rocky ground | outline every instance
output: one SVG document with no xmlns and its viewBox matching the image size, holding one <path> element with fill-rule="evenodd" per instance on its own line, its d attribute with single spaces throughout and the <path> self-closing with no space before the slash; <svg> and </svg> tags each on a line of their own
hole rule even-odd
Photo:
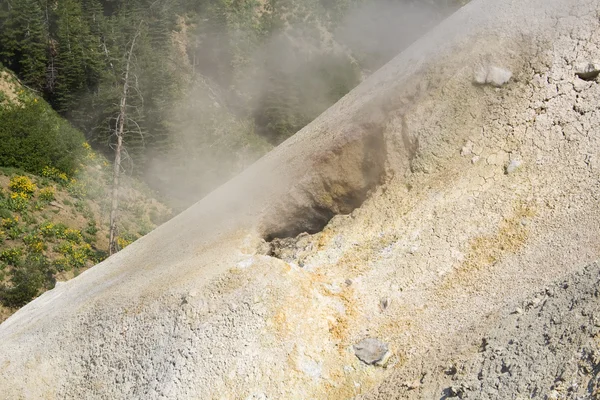
<svg viewBox="0 0 600 400">
<path fill-rule="evenodd" d="M 481 326 L 489 326 L 483 332 L 467 328 L 461 340 L 432 352 L 421 361 L 420 367 L 405 370 L 397 374 L 363 399 L 452 399 L 597 399 L 600 394 L 600 264 L 593 263 L 574 274 L 549 286 L 527 298 L 490 316 Z"/>
</svg>

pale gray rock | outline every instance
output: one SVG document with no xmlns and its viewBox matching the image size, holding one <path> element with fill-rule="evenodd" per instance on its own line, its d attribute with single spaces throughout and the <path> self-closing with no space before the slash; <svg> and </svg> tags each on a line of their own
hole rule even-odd
<svg viewBox="0 0 600 400">
<path fill-rule="evenodd" d="M 576 66 L 576 76 L 582 80 L 587 81 L 591 81 L 596 79 L 600 74 L 600 62 L 584 62 Z"/>
<path fill-rule="evenodd" d="M 353 346 L 355 354 L 361 361 L 369 365 L 384 365 L 390 355 L 389 351 L 388 344 L 381 341 L 375 338 L 366 338 Z"/>
<path fill-rule="evenodd" d="M 505 167 L 505 171 L 508 175 L 513 173 L 521 167 L 522 163 L 522 161 L 518 159 L 517 159 L 510 161 L 510 163 Z"/>
<path fill-rule="evenodd" d="M 481 85 L 490 85 L 496 87 L 500 87 L 504 85 L 509 82 L 512 76 L 512 72 L 507 69 L 492 65 L 484 67 L 478 68 L 475 73 L 474 80 L 475 83 Z"/>
</svg>

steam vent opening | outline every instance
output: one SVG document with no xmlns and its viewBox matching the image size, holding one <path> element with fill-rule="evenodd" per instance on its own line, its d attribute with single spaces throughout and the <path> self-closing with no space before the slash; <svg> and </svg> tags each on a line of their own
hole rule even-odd
<svg viewBox="0 0 600 400">
<path fill-rule="evenodd" d="M 337 215 L 350 213 L 360 207 L 374 189 L 385 181 L 386 148 L 383 131 L 380 127 L 364 126 L 335 148 L 317 157 L 312 163 L 306 176 L 287 195 L 271 208 L 264 218 L 263 237 L 270 245 L 272 255 L 277 252 L 272 249 L 304 233 L 313 234 L 322 231 L 332 218 Z"/>
</svg>

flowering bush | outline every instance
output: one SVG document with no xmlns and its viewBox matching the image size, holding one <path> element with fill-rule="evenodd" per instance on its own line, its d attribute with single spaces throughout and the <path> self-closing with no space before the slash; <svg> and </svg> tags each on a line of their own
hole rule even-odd
<svg viewBox="0 0 600 400">
<path fill-rule="evenodd" d="M 46 187 L 48 188 L 41 189 L 39 194 L 39 198 L 44 201 L 49 202 L 54 200 L 55 198 L 55 189 L 52 187 Z"/>
<path fill-rule="evenodd" d="M 24 243 L 26 244 L 29 250 L 35 253 L 41 253 L 46 249 L 46 245 L 41 237 L 32 233 L 30 233 L 23 238 Z"/>
<path fill-rule="evenodd" d="M 80 230 L 72 229 L 68 228 L 70 229 L 66 229 L 61 237 L 73 243 L 80 244 L 83 238 Z"/>
<path fill-rule="evenodd" d="M 65 233 L 68 229 L 65 225 L 61 223 L 55 224 L 49 221 L 42 224 L 39 229 L 41 233 L 44 237 L 51 238 L 55 237 L 61 239 L 65 239 Z"/>
<path fill-rule="evenodd" d="M 54 167 L 47 166 L 43 167 L 41 175 L 44 177 L 51 179 L 59 183 L 63 184 L 67 184 L 69 181 L 67 175 L 56 168 Z"/>
<path fill-rule="evenodd" d="M 48 237 L 52 237 L 55 235 L 54 228 L 54 224 L 50 222 L 45 222 L 47 223 L 42 224 L 39 229 L 43 236 Z"/>
<path fill-rule="evenodd" d="M 133 241 L 128 238 L 124 238 L 120 236 L 118 237 L 117 238 L 117 242 L 119 249 L 122 249 L 126 247 L 132 243 Z"/>
<path fill-rule="evenodd" d="M 15 218 L 2 218 L 1 220 L 1 224 L 3 228 L 9 229 L 18 225 L 19 221 L 19 217 L 17 216 L 13 217 Z"/>
<path fill-rule="evenodd" d="M 0 254 L 0 259 L 8 264 L 13 265 L 13 266 L 18 264 L 23 253 L 21 248 L 11 248 L 3 250 Z"/>
<path fill-rule="evenodd" d="M 14 192 L 16 192 L 12 194 L 19 194 L 25 198 L 29 198 L 30 196 L 34 194 L 37 189 L 36 185 L 32 182 L 30 178 L 26 176 L 15 176 L 10 179 L 9 188 Z"/>
<path fill-rule="evenodd" d="M 93 254 L 92 248 L 87 242 L 80 245 L 77 245 L 71 242 L 63 242 L 54 249 L 64 257 L 58 258 L 55 262 L 55 266 L 60 270 L 70 270 L 73 268 L 80 268 L 85 266 L 87 261 Z"/>
<path fill-rule="evenodd" d="M 73 244 L 69 242 L 62 242 L 62 243 L 55 247 L 55 251 L 61 254 L 66 255 L 67 255 L 73 252 L 73 248 L 74 248 Z"/>
<path fill-rule="evenodd" d="M 5 201 L 5 204 L 7 208 L 13 211 L 17 211 L 21 212 L 26 210 L 28 206 L 29 198 L 27 194 L 19 192 L 12 192 L 10 198 Z"/>
</svg>

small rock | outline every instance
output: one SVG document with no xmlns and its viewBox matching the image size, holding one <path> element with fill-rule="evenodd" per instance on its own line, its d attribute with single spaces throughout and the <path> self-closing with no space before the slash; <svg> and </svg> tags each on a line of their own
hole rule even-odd
<svg viewBox="0 0 600 400">
<path fill-rule="evenodd" d="M 514 312 L 516 314 L 522 314 L 523 312 L 522 308 L 518 307 L 517 307 Z"/>
<path fill-rule="evenodd" d="M 485 67 L 481 67 L 475 72 L 474 81 L 476 84 L 483 85 L 488 84 L 496 87 L 500 87 L 507 83 L 512 77 L 512 72 L 506 69 L 495 66 L 489 66 Z"/>
<path fill-rule="evenodd" d="M 483 85 L 487 83 L 487 78 L 488 72 L 487 68 L 482 67 L 477 70 L 476 71 L 474 77 L 474 82 L 480 85 Z"/>
<path fill-rule="evenodd" d="M 391 303 L 391 299 L 388 297 L 384 297 L 380 299 L 380 301 L 379 305 L 382 312 L 384 311 L 388 308 Z"/>
<path fill-rule="evenodd" d="M 480 158 L 479 156 L 474 156 L 471 160 L 472 164 L 474 164 L 478 162 Z"/>
<path fill-rule="evenodd" d="M 505 172 L 507 175 L 510 174 L 514 173 L 522 164 L 522 163 L 520 160 L 516 159 L 511 161 L 510 162 L 505 168 Z"/>
<path fill-rule="evenodd" d="M 375 338 L 366 338 L 353 346 L 354 351 L 357 358 L 366 364 L 373 365 L 384 366 L 391 355 L 387 344 Z"/>
<path fill-rule="evenodd" d="M 597 63 L 591 62 L 585 62 L 587 63 L 582 63 L 576 66 L 576 76 L 582 80 L 587 81 L 591 81 L 596 79 L 600 74 L 600 67 Z"/>
<path fill-rule="evenodd" d="M 462 147 L 461 152 L 461 156 L 467 156 L 472 154 L 473 148 L 473 142 L 469 141 Z"/>
<path fill-rule="evenodd" d="M 448 393 L 450 397 L 459 397 L 463 395 L 464 393 L 464 388 L 461 386 L 452 386 L 448 388 Z"/>
<path fill-rule="evenodd" d="M 345 285 L 348 287 L 352 285 L 353 281 L 352 283 L 352 280 L 348 279 L 345 280 Z"/>
<path fill-rule="evenodd" d="M 401 386 L 405 387 L 409 390 L 413 390 L 418 388 L 422 385 L 421 384 L 419 380 L 416 380 L 412 382 L 406 381 L 401 384 Z"/>
<path fill-rule="evenodd" d="M 507 83 L 512 78 L 512 72 L 506 69 L 500 68 L 501 67 L 491 66 L 486 79 L 488 84 L 496 87 L 500 87 Z"/>
<path fill-rule="evenodd" d="M 63 208 L 65 207 L 55 201 L 51 201 L 49 204 L 54 207 L 61 209 L 65 209 Z"/>
<path fill-rule="evenodd" d="M 458 371 L 455 365 L 449 365 L 444 371 L 444 372 L 446 375 L 451 376 L 456 375 L 456 374 Z"/>
<path fill-rule="evenodd" d="M 408 249 L 408 253 L 412 255 L 413 254 L 417 252 L 419 248 L 419 245 L 415 244 L 413 245 Z"/>
<path fill-rule="evenodd" d="M 553 390 L 547 395 L 547 399 L 550 400 L 557 400 L 559 397 L 559 392 L 555 390 Z"/>
<path fill-rule="evenodd" d="M 264 393 L 260 393 L 254 393 L 247 397 L 246 400 L 267 400 L 268 398 Z"/>
</svg>

